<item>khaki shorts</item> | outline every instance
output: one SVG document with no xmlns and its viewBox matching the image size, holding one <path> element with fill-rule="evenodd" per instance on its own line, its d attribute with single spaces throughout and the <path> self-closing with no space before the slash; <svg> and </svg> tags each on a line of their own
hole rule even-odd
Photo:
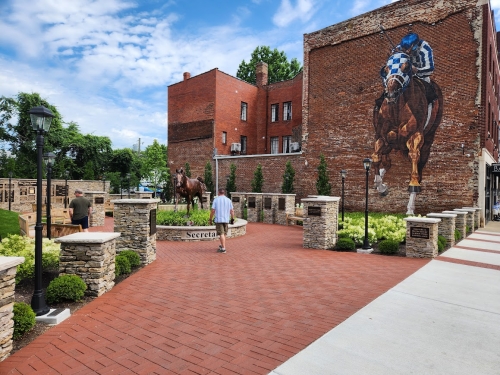
<svg viewBox="0 0 500 375">
<path fill-rule="evenodd" d="M 219 235 L 220 236 L 222 234 L 227 235 L 228 231 L 228 223 L 215 223 L 216 231 L 217 235 Z"/>
</svg>

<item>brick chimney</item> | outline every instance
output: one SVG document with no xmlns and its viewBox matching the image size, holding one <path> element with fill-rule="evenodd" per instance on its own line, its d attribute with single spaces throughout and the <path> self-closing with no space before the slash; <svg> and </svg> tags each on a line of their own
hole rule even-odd
<svg viewBox="0 0 500 375">
<path fill-rule="evenodd" d="M 189 80 L 191 76 L 189 72 L 184 72 L 183 75 L 184 81 L 188 80 L 188 78 Z"/>
<path fill-rule="evenodd" d="M 258 87 L 267 85 L 268 83 L 268 64 L 264 62 L 260 61 L 262 62 L 257 63 L 256 68 L 256 84 Z"/>
</svg>

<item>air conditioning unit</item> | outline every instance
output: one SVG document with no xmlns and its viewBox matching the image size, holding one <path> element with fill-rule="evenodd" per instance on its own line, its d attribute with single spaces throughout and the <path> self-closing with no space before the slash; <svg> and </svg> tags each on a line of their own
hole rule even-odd
<svg viewBox="0 0 500 375">
<path fill-rule="evenodd" d="M 299 142 L 292 142 L 291 145 L 291 150 L 292 152 L 296 152 L 300 150 L 300 146 Z"/>
<path fill-rule="evenodd" d="M 231 146 L 231 152 L 240 152 L 241 150 L 241 144 L 239 143 L 232 143 Z"/>
</svg>

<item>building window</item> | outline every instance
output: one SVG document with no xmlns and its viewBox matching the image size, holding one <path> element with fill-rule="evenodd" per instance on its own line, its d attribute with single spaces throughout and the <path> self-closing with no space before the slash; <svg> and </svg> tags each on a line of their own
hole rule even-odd
<svg viewBox="0 0 500 375">
<path fill-rule="evenodd" d="M 240 154 L 242 155 L 246 155 L 247 151 L 247 136 L 240 136 L 241 151 Z"/>
<path fill-rule="evenodd" d="M 227 132 L 222 132 L 222 144 L 226 145 L 227 143 Z"/>
<path fill-rule="evenodd" d="M 241 105 L 241 120 L 246 121 L 247 121 L 247 110 L 248 104 L 244 102 L 242 102 Z"/>
<path fill-rule="evenodd" d="M 287 121 L 292 119 L 292 102 L 287 102 L 283 103 L 283 120 Z"/>
<path fill-rule="evenodd" d="M 276 154 L 278 153 L 279 141 L 279 137 L 272 137 L 270 138 L 271 154 Z"/>
<path fill-rule="evenodd" d="M 271 122 L 277 122 L 279 118 L 279 104 L 272 104 L 271 107 Z"/>
<path fill-rule="evenodd" d="M 283 141 L 283 153 L 291 153 L 291 136 L 284 136 L 282 137 Z"/>
</svg>

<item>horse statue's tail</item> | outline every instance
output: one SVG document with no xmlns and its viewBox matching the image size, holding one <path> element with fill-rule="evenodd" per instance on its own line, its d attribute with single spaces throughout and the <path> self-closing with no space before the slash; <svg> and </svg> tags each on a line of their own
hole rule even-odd
<svg viewBox="0 0 500 375">
<path fill-rule="evenodd" d="M 205 186 L 204 180 L 203 178 L 198 176 L 197 179 L 200 183 L 204 192 L 206 192 L 207 188 L 206 190 L 206 184 Z"/>
</svg>

